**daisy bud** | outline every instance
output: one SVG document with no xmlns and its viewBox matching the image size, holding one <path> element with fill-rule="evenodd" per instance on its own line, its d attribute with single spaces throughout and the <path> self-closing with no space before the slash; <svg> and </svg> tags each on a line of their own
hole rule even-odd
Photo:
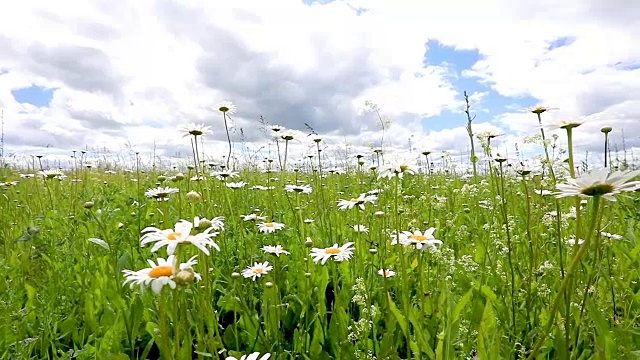
<svg viewBox="0 0 640 360">
<path fill-rule="evenodd" d="M 189 201 L 196 202 L 200 200 L 201 200 L 201 196 L 198 192 L 194 191 L 191 191 L 187 193 L 186 196 Z"/>
<path fill-rule="evenodd" d="M 311 277 L 311 273 L 307 273 L 309 272 L 305 273 L 306 278 L 307 277 Z"/>
<path fill-rule="evenodd" d="M 266 282 L 265 285 L 265 287 L 270 288 L 272 288 L 274 284 L 271 282 Z"/>
<path fill-rule="evenodd" d="M 90 209 L 94 206 L 94 202 L 92 201 L 87 201 L 89 202 L 85 202 L 84 207 L 86 209 Z"/>
<path fill-rule="evenodd" d="M 189 269 L 185 269 L 187 270 L 182 270 L 178 272 L 175 276 L 175 282 L 180 285 L 187 285 L 193 283 L 195 280 L 195 276 L 193 270 Z"/>
<path fill-rule="evenodd" d="M 313 243 L 312 239 L 309 237 L 308 236 L 305 242 L 305 246 L 309 248 L 310 247 L 312 247 Z"/>
<path fill-rule="evenodd" d="M 232 278 L 237 278 L 241 276 L 241 274 L 237 272 L 233 272 L 231 275 Z"/>
<path fill-rule="evenodd" d="M 184 174 L 180 173 L 178 173 L 173 177 L 177 180 L 175 181 L 180 181 L 185 179 L 185 178 Z"/>
<path fill-rule="evenodd" d="M 606 126 L 608 127 L 603 127 L 601 130 L 601 132 L 606 134 L 612 131 L 612 127 Z"/>
<path fill-rule="evenodd" d="M 374 248 L 370 248 L 372 249 L 369 249 L 369 251 L 371 254 L 375 254 L 379 251 L 378 250 Z"/>
<path fill-rule="evenodd" d="M 200 230 L 204 230 L 210 228 L 212 224 L 210 220 L 206 219 L 201 219 L 198 225 L 197 229 Z"/>
<path fill-rule="evenodd" d="M 163 175 L 159 175 L 157 178 L 158 183 L 159 182 L 163 182 L 166 181 L 167 177 Z"/>
</svg>

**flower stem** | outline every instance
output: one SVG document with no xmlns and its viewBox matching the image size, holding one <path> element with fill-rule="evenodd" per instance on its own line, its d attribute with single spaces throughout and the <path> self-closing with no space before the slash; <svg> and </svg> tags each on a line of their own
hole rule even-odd
<svg viewBox="0 0 640 360">
<path fill-rule="evenodd" d="M 574 254 L 572 261 L 561 284 L 550 311 L 549 318 L 543 332 L 540 335 L 532 351 L 529 355 L 528 360 L 532 360 L 535 359 L 550 331 L 554 323 L 555 318 L 565 293 L 569 296 L 566 291 L 569 285 L 572 280 L 576 270 L 579 266 L 583 257 L 587 252 L 595 227 L 599 210 L 600 196 L 597 195 L 593 197 L 592 208 L 589 231 L 584 242 Z M 579 241 L 576 238 L 576 243 Z"/>
</svg>

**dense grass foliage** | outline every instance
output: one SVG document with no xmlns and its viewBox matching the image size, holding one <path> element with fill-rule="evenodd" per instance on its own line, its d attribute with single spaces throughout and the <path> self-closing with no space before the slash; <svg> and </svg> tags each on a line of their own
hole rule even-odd
<svg viewBox="0 0 640 360">
<path fill-rule="evenodd" d="M 20 178 L 18 171 L 6 171 L 0 191 L 0 357 L 7 359 L 198 359 L 235 357 L 253 352 L 272 353 L 272 359 L 471 359 L 526 358 L 541 339 L 537 358 L 576 359 L 632 359 L 640 357 L 640 301 L 638 232 L 640 200 L 637 192 L 626 193 L 613 203 L 594 196 L 581 202 L 574 197 L 558 199 L 540 190 L 555 190 L 553 179 L 540 173 L 517 173 L 501 161 L 493 163 L 488 174 L 475 178 L 447 172 L 419 173 L 380 179 L 375 171 L 352 170 L 342 174 L 314 171 L 267 172 L 247 171 L 221 180 L 207 174 L 204 180 L 191 182 L 192 170 L 183 179 L 174 172 L 114 170 L 79 168 L 60 175 Z M 213 239 L 220 249 L 209 246 L 210 256 L 191 244 L 178 244 L 175 254 L 181 264 L 197 254 L 193 271 L 201 275 L 200 280 L 188 276 L 174 288 L 165 285 L 158 295 L 150 287 L 128 286 L 123 270 L 139 270 L 149 267 L 147 260 L 167 259 L 167 246 L 151 253 L 152 243 L 141 248 L 140 239 L 146 227 L 173 228 L 177 221 L 197 218 L 224 217 L 224 228 Z M 353 253 L 342 261 L 313 262 L 312 251 L 353 242 Z M 258 231 L 260 222 L 242 219 L 251 213 L 266 217 L 264 221 L 286 224 L 284 228 L 270 233 Z M 145 196 L 145 191 L 162 185 L 179 189 L 162 202 Z M 364 194 L 378 195 L 349 209 L 339 210 L 337 201 L 355 199 Z M 253 278 L 241 275 L 247 267 L 266 262 L 272 268 Z M 289 254 L 276 255 L 260 250 L 267 245 L 281 245 Z M 285 191 L 285 185 L 310 185 L 312 193 Z M 408 240 L 434 239 L 418 249 L 417 243 L 395 244 L 402 236 Z M 241 181 L 248 184 L 235 190 L 225 184 Z M 368 232 L 354 230 L 354 225 L 365 225 Z M 574 262 L 581 246 L 587 247 Z M 205 231 L 201 225 L 191 235 Z M 268 189 L 251 189 L 258 184 Z"/>
</svg>

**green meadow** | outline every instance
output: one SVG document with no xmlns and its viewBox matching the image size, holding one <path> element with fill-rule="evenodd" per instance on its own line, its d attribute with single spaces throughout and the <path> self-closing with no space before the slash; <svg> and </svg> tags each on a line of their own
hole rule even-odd
<svg viewBox="0 0 640 360">
<path fill-rule="evenodd" d="M 352 156 L 340 171 L 325 164 L 320 151 L 300 168 L 279 160 L 238 167 L 201 161 L 195 146 L 193 158 L 174 168 L 142 164 L 138 156 L 129 165 L 97 162 L 88 167 L 78 152 L 71 167 L 59 170 L 37 163 L 4 167 L 0 180 L 0 359 L 242 359 L 329 359 L 636 359 L 640 357 L 639 208 L 637 173 L 620 166 L 576 172 L 571 152 L 569 162 L 555 161 L 543 141 L 538 144 L 548 160 L 527 167 L 492 152 L 489 136 L 483 144 L 484 163 L 472 158 L 476 174 L 449 167 L 429 168 L 429 153 L 416 153 L 406 162 Z M 188 139 L 197 145 L 204 133 L 195 131 Z M 281 136 L 278 143 L 283 153 L 288 140 Z"/>
</svg>

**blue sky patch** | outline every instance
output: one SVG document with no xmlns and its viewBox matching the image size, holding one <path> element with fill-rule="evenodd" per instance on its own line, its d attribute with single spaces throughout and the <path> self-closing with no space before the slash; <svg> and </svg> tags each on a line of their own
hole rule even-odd
<svg viewBox="0 0 640 360">
<path fill-rule="evenodd" d="M 562 47 L 570 45 L 576 40 L 575 37 L 560 37 L 552 42 L 549 46 L 549 50 L 551 50 Z"/>
<path fill-rule="evenodd" d="M 49 105 L 53 97 L 53 93 L 55 89 L 39 87 L 39 86 L 32 85 L 31 87 L 14 90 L 13 89 L 12 94 L 16 101 L 20 103 L 27 103 L 39 107 L 45 107 Z"/>
<path fill-rule="evenodd" d="M 434 40 L 430 40 L 427 44 L 428 48 L 423 61 L 425 66 L 443 66 L 449 69 L 451 75 L 449 79 L 462 100 L 464 90 L 470 95 L 476 92 L 488 92 L 480 104 L 475 106 L 471 104 L 471 113 L 476 115 L 475 122 L 482 122 L 491 121 L 496 116 L 504 112 L 513 111 L 512 107 L 527 107 L 535 105 L 537 101 L 535 98 L 527 96 L 515 97 L 505 97 L 492 90 L 489 84 L 483 84 L 475 78 L 462 76 L 462 72 L 470 68 L 482 58 L 477 50 L 457 50 L 453 47 L 445 46 Z M 461 108 L 459 114 L 446 110 L 439 116 L 422 120 L 423 132 L 436 131 L 466 125 L 466 117 Z"/>
</svg>

